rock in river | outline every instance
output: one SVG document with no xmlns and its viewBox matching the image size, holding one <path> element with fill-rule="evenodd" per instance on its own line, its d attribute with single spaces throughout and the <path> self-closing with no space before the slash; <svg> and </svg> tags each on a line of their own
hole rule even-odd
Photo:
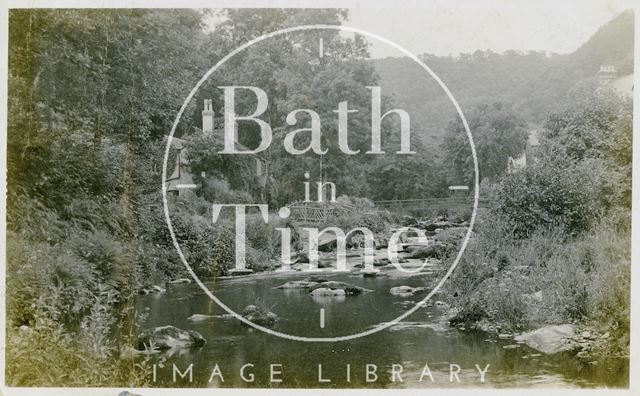
<svg viewBox="0 0 640 396">
<path fill-rule="evenodd" d="M 313 296 L 335 297 L 341 297 L 346 296 L 346 294 L 345 290 L 341 289 L 332 289 L 321 287 L 320 288 L 314 289 L 310 294 Z"/>
<path fill-rule="evenodd" d="M 372 266 L 377 267 L 385 266 L 391 264 L 391 261 L 387 258 L 383 258 L 379 259 L 375 259 Z"/>
<path fill-rule="evenodd" d="M 300 280 L 298 281 L 289 281 L 284 284 L 277 287 L 275 288 L 278 289 L 309 289 L 320 284 L 321 282 L 312 281 L 306 280 Z"/>
<path fill-rule="evenodd" d="M 198 322 L 207 320 L 215 317 L 215 315 L 214 315 L 194 314 L 189 317 L 186 319 L 194 322 Z"/>
<path fill-rule="evenodd" d="M 315 289 L 322 288 L 333 290 L 343 290 L 346 296 L 353 296 L 361 294 L 372 291 L 367 289 L 347 283 L 343 282 L 331 281 L 326 282 L 322 282 L 315 286 L 311 287 L 311 291 L 312 293 Z"/>
<path fill-rule="evenodd" d="M 172 280 L 167 283 L 171 284 L 190 284 L 191 282 L 191 280 L 186 278 L 181 278 L 173 280 Z"/>
<path fill-rule="evenodd" d="M 154 294 L 161 293 L 165 292 L 165 289 L 157 285 L 154 285 L 149 288 L 144 288 L 139 290 L 139 294 L 141 295 Z"/>
<path fill-rule="evenodd" d="M 163 350 L 178 348 L 200 347 L 206 344 L 206 340 L 198 332 L 190 330 L 184 330 L 168 325 L 169 326 L 158 327 L 152 330 L 147 330 L 138 335 L 137 350 L 146 350 L 150 349 Z"/>
<path fill-rule="evenodd" d="M 248 305 L 242 313 L 243 317 L 251 322 L 260 326 L 273 326 L 278 319 L 278 316 L 274 313 L 263 308 L 255 305 Z"/>
<path fill-rule="evenodd" d="M 412 295 L 417 292 L 425 290 L 427 288 L 421 287 L 412 287 L 403 285 L 403 286 L 392 287 L 389 292 L 393 295 L 402 296 L 408 296 Z"/>
<path fill-rule="evenodd" d="M 553 354 L 564 351 L 575 349 L 577 345 L 572 339 L 574 336 L 574 327 L 570 324 L 566 324 L 562 325 L 554 325 L 548 326 L 526 333 L 516 336 L 515 340 L 519 342 L 524 342 L 528 346 L 546 354 Z"/>
</svg>

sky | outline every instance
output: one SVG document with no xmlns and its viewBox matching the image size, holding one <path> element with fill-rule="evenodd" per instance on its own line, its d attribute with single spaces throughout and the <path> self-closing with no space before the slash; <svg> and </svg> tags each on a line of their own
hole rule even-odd
<svg viewBox="0 0 640 396">
<path fill-rule="evenodd" d="M 342 7 L 350 8 L 350 19 L 344 25 L 369 31 L 395 42 L 415 54 L 455 55 L 483 50 L 490 50 L 501 53 L 507 50 L 527 51 L 532 50 L 564 54 L 573 52 L 603 25 L 620 12 L 634 6 L 633 0 L 564 0 L 560 1 L 540 0 L 460 0 L 456 1 L 434 0 L 429 1 L 407 0 L 402 3 L 402 8 L 387 1 L 343 3 Z M 385 44 L 372 42 L 371 54 L 374 59 L 390 56 L 400 56 L 399 52 Z M 369 8 L 351 8 L 351 4 L 365 5 Z"/>
</svg>

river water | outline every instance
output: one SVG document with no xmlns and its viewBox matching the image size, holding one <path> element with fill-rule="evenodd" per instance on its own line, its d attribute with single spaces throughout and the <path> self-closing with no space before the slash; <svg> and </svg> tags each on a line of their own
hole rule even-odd
<svg viewBox="0 0 640 396">
<path fill-rule="evenodd" d="M 595 363 L 583 362 L 570 354 L 542 355 L 524 345 L 514 346 L 513 340 L 499 340 L 482 333 L 448 327 L 442 319 L 442 309 L 432 306 L 422 307 L 398 324 L 374 334 L 348 341 L 324 343 L 313 343 L 287 340 L 256 330 L 229 316 L 195 284 L 167 285 L 167 292 L 137 297 L 136 308 L 149 314 L 141 326 L 147 328 L 169 325 L 198 331 L 208 342 L 203 348 L 181 350 L 153 356 L 151 362 L 156 365 L 155 385 L 166 387 L 277 387 L 362 388 L 521 387 L 626 387 L 628 383 L 628 359 L 599 360 Z M 260 275 L 206 282 L 211 291 L 233 310 L 240 313 L 246 305 L 257 304 L 268 308 L 280 317 L 273 330 L 289 334 L 308 337 L 332 337 L 357 333 L 397 317 L 425 296 L 425 292 L 406 297 L 391 295 L 389 288 L 402 285 L 423 286 L 435 275 L 428 272 L 417 276 L 387 276 L 367 278 L 350 274 L 322 274 L 323 277 L 364 287 L 374 291 L 363 295 L 338 298 L 313 299 L 306 291 L 274 289 L 287 281 L 304 279 L 308 274 Z M 173 382 L 173 366 L 184 373 L 192 363 L 193 379 L 176 377 Z M 187 319 L 194 314 L 215 316 L 202 321 L 194 322 Z M 253 382 L 245 382 L 239 373 L 246 364 L 245 379 L 254 378 Z M 320 325 L 320 309 L 324 309 L 324 329 Z M 271 364 L 275 379 L 283 382 L 270 382 Z M 483 383 L 478 370 L 486 370 Z M 220 375 L 211 375 L 217 365 Z M 367 383 L 367 364 L 370 372 Z"/>
</svg>

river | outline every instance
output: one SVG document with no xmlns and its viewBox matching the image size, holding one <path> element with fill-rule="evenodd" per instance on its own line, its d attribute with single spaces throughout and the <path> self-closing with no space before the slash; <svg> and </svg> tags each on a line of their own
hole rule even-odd
<svg viewBox="0 0 640 396">
<path fill-rule="evenodd" d="M 165 293 L 138 296 L 136 303 L 137 311 L 147 313 L 142 328 L 170 325 L 199 332 L 208 341 L 203 348 L 187 349 L 153 356 L 151 362 L 156 365 L 155 386 L 172 387 L 222 387 L 421 388 L 464 387 L 628 387 L 628 359 L 599 360 L 595 363 L 583 362 L 569 352 L 548 356 L 522 345 L 515 347 L 513 340 L 500 340 L 483 333 L 448 327 L 442 319 L 442 310 L 433 306 L 422 307 L 398 324 L 374 334 L 348 341 L 325 343 L 313 343 L 287 340 L 256 330 L 229 316 L 195 284 L 168 285 Z M 329 337 L 356 333 L 396 318 L 426 294 L 417 293 L 409 298 L 389 294 L 390 287 L 405 285 L 422 287 L 433 274 L 428 272 L 417 276 L 387 276 L 368 278 L 347 274 L 321 274 L 331 280 L 345 281 L 374 291 L 370 293 L 342 298 L 313 299 L 306 291 L 274 289 L 289 280 L 300 280 L 308 276 L 300 273 L 250 276 L 207 282 L 207 286 L 228 306 L 238 312 L 248 305 L 257 303 L 268 308 L 280 317 L 273 329 L 284 333 L 310 337 Z M 191 363 L 193 376 L 191 383 L 187 375 L 173 382 L 173 366 L 184 373 Z M 200 322 L 187 320 L 193 314 L 220 315 Z M 241 367 L 247 364 L 243 375 L 248 380 L 253 373 L 254 382 L 245 382 L 240 374 Z M 319 310 L 324 309 L 324 329 L 319 324 Z M 273 378 L 282 382 L 270 381 L 270 370 L 275 372 Z M 219 374 L 211 375 L 217 365 Z M 483 382 L 480 373 L 486 369 Z M 367 364 L 370 372 L 367 383 Z"/>
</svg>

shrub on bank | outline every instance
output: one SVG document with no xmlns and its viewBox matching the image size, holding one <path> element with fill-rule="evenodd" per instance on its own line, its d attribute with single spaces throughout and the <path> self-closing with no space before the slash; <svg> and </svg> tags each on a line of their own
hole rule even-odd
<svg viewBox="0 0 640 396">
<path fill-rule="evenodd" d="M 630 239 L 629 230 L 620 229 L 607 222 L 597 223 L 592 231 L 577 237 L 567 237 L 563 229 L 558 227 L 536 229 L 527 239 L 509 238 L 510 223 L 503 218 L 479 218 L 478 237 L 471 241 L 457 269 L 452 276 L 448 286 L 452 303 L 461 310 L 453 320 L 453 324 L 463 323 L 469 326 L 490 323 L 493 327 L 484 330 L 518 332 L 549 324 L 579 323 L 594 327 L 603 332 L 609 332 L 611 343 L 609 353 L 623 354 L 628 353 L 630 290 L 629 284 L 630 260 Z"/>
<path fill-rule="evenodd" d="M 121 348 L 135 332 L 136 324 L 125 304 L 131 296 L 117 290 L 131 291 L 131 273 L 133 267 L 127 248 L 106 234 L 77 232 L 71 235 L 66 243 L 53 246 L 26 240 L 11 232 L 7 241 L 7 283 L 11 285 L 7 290 L 7 357 L 6 378 L 8 384 L 18 386 L 82 386 L 145 385 L 148 368 L 144 362 L 135 363 L 132 356 L 121 356 Z M 119 338 L 114 337 L 116 327 Z"/>
<path fill-rule="evenodd" d="M 112 306 L 107 298 L 97 298 L 91 313 L 85 318 L 80 332 L 71 332 L 51 318 L 51 311 L 41 305 L 33 326 L 7 327 L 6 383 L 10 386 L 37 386 L 41 387 L 92 386 L 100 387 L 111 386 L 141 387 L 150 385 L 151 365 L 146 361 L 122 352 L 119 345 L 109 338 L 114 318 Z M 120 342 L 127 343 L 127 335 Z"/>
<path fill-rule="evenodd" d="M 596 223 L 602 214 L 601 195 L 601 186 L 606 174 L 600 161 L 592 160 L 576 162 L 551 147 L 548 152 L 540 154 L 531 165 L 516 173 L 504 177 L 498 185 L 494 203 L 496 212 L 505 217 L 511 222 L 517 235 L 525 237 L 541 227 L 562 227 L 568 233 L 574 235 L 586 230 Z"/>
</svg>

